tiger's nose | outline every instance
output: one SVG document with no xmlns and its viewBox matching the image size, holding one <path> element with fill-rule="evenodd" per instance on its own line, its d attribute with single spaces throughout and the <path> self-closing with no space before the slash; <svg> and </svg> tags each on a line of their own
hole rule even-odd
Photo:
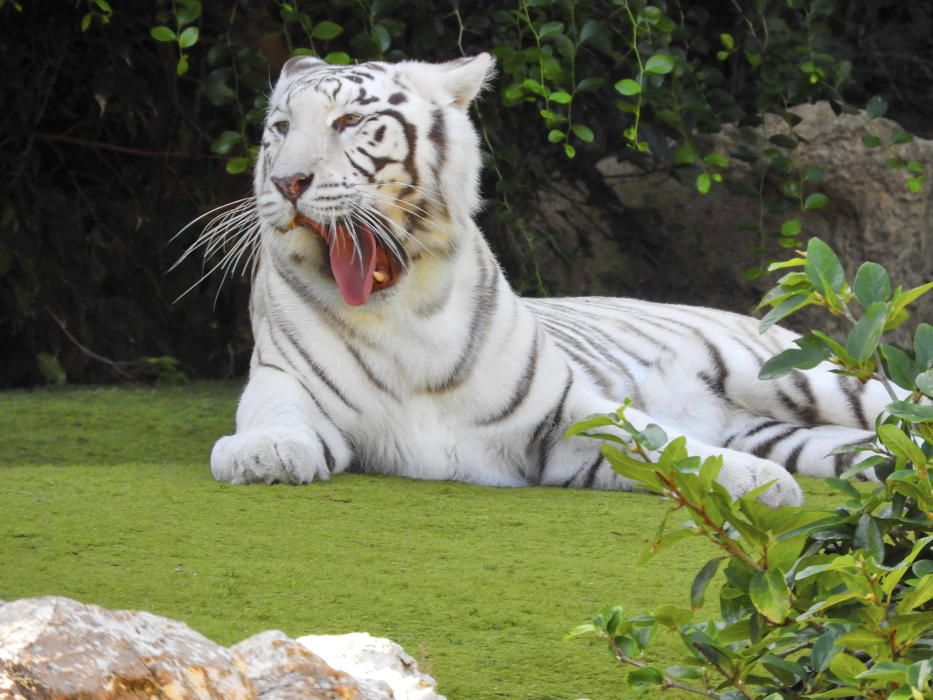
<svg viewBox="0 0 933 700">
<path fill-rule="evenodd" d="M 304 191 L 311 185 L 314 175 L 302 173 L 296 173 L 282 177 L 272 176 L 272 181 L 285 198 L 294 204 Z"/>
</svg>

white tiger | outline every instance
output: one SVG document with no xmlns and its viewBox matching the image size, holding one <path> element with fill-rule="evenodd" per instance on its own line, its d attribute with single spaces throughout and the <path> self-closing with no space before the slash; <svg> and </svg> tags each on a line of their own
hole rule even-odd
<svg viewBox="0 0 933 700">
<path fill-rule="evenodd" d="M 824 371 L 794 373 L 774 382 L 756 379 L 762 362 L 790 345 L 795 336 L 779 327 L 759 336 L 755 319 L 717 310 L 610 298 L 523 299 L 513 292 L 472 217 L 478 206 L 479 147 L 467 108 L 494 73 L 493 58 L 485 54 L 440 64 L 374 62 L 340 68 L 306 56 L 288 60 L 272 93 L 254 181 L 258 264 L 252 281 L 251 320 L 255 344 L 249 379 L 236 412 L 236 433 L 218 440 L 210 458 L 213 475 L 224 482 L 306 483 L 348 470 L 501 486 L 546 485 L 625 489 L 630 485 L 602 459 L 597 441 L 584 438 L 561 439 L 568 426 L 587 415 L 615 410 L 627 396 L 635 401 L 627 416 L 638 427 L 657 422 L 670 436 L 686 434 L 691 454 L 725 456 L 720 482 L 734 495 L 774 480 L 762 499 L 772 505 L 800 503 L 802 492 L 789 471 L 818 476 L 837 475 L 852 464 L 853 454 L 828 455 L 837 446 L 870 441 L 869 423 L 887 402 L 882 389 Z"/>
</svg>

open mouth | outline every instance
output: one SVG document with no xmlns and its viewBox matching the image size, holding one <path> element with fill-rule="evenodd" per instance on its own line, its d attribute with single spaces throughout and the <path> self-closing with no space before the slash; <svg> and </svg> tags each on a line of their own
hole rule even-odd
<svg viewBox="0 0 933 700">
<path fill-rule="evenodd" d="M 353 306 L 360 306 L 366 304 L 372 293 L 391 287 L 397 282 L 402 266 L 396 255 L 390 253 L 370 228 L 358 223 L 350 229 L 344 221 L 338 221 L 333 227 L 321 223 L 297 213 L 289 228 L 301 226 L 317 233 L 327 245 L 329 253 L 330 269 L 346 303 Z"/>
</svg>

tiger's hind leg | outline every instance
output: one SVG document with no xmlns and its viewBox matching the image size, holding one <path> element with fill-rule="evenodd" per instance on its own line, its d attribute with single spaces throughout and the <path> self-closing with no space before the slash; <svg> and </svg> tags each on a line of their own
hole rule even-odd
<svg viewBox="0 0 933 700">
<path fill-rule="evenodd" d="M 792 423 L 769 417 L 740 412 L 726 426 L 722 447 L 743 452 L 782 464 L 789 472 L 814 477 L 829 477 L 840 476 L 868 455 L 861 452 L 845 452 L 833 454 L 838 448 L 872 443 L 874 432 L 844 426 L 830 425 L 809 426 Z M 857 478 L 875 478 L 872 469 L 858 474 Z"/>
</svg>

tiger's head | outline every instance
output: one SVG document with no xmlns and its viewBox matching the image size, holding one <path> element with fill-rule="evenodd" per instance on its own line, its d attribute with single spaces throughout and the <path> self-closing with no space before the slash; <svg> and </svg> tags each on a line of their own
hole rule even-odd
<svg viewBox="0 0 933 700">
<path fill-rule="evenodd" d="M 479 146 L 476 133 L 468 116 L 468 107 L 492 75 L 495 63 L 488 53 L 438 64 L 410 61 L 393 64 L 373 62 L 350 66 L 333 66 L 313 57 L 294 57 L 285 64 L 270 99 L 254 181 L 256 207 L 262 229 L 263 245 L 325 290 L 329 287 L 351 306 L 367 304 L 372 294 L 398 286 L 422 257 L 447 255 L 457 244 L 457 231 L 468 225 L 478 205 Z"/>
</svg>

